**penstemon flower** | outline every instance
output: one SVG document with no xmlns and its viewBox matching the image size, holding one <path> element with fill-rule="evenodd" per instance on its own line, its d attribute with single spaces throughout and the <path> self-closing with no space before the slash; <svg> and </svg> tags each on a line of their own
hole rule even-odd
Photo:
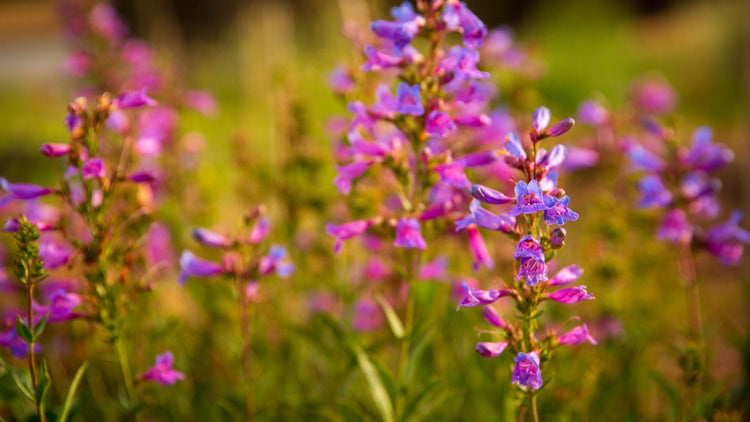
<svg viewBox="0 0 750 422">
<path fill-rule="evenodd" d="M 560 136 L 574 125 L 572 118 L 565 119 L 547 129 L 551 119 L 550 111 L 543 106 L 534 111 L 528 138 L 531 148 L 526 148 L 520 137 L 513 133 L 507 136 L 504 152 L 505 161 L 519 172 L 520 178 L 515 182 L 514 197 L 481 185 L 473 185 L 469 191 L 475 199 L 470 208 L 470 215 L 456 222 L 457 230 L 483 228 L 502 232 L 515 241 L 516 247 L 513 256 L 517 263 L 513 282 L 500 289 L 483 290 L 470 288 L 464 283 L 466 295 L 459 303 L 458 308 L 465 307 L 484 306 L 485 321 L 502 330 L 497 335 L 500 341 L 477 343 L 476 352 L 485 357 L 497 357 L 509 348 L 516 356 L 511 382 L 526 391 L 534 420 L 538 420 L 536 408 L 536 391 L 543 386 L 542 368 L 559 345 L 576 345 L 588 340 L 595 344 L 585 325 L 560 336 L 550 329 L 543 338 L 537 338 L 539 305 L 547 300 L 570 304 L 593 298 L 584 285 L 554 289 L 575 282 L 584 272 L 576 264 L 565 267 L 552 276 L 548 274 L 548 264 L 564 245 L 566 230 L 560 226 L 578 219 L 579 215 L 569 208 L 570 199 L 557 184 L 557 170 L 564 162 L 567 149 L 561 145 L 553 146 L 548 152 L 538 146 L 544 138 Z M 490 305 L 504 297 L 512 298 L 521 317 L 517 324 L 504 319 Z M 499 215 L 480 207 L 478 200 L 493 206 L 513 206 Z"/>
</svg>

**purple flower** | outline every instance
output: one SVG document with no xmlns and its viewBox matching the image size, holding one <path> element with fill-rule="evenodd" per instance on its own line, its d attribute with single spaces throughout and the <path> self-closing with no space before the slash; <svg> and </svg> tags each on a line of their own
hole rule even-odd
<svg viewBox="0 0 750 422">
<path fill-rule="evenodd" d="M 476 344 L 475 350 L 481 355 L 485 357 L 495 357 L 500 355 L 507 347 L 509 343 L 506 341 L 501 342 L 481 342 Z"/>
<path fill-rule="evenodd" d="M 107 3 L 99 3 L 91 10 L 90 17 L 91 27 L 108 41 L 113 44 L 118 44 L 127 35 L 128 29 L 118 15 L 115 9 Z"/>
<path fill-rule="evenodd" d="M 516 259 L 535 258 L 544 261 L 544 252 L 541 246 L 540 242 L 535 239 L 530 235 L 524 235 L 519 241 L 516 249 L 512 258 Z"/>
<path fill-rule="evenodd" d="M 490 304 L 502 297 L 511 293 L 510 291 L 505 289 L 501 290 L 483 290 L 470 288 L 466 282 L 462 282 L 461 285 L 467 295 L 458 303 L 457 311 L 462 307 L 471 307 Z"/>
<path fill-rule="evenodd" d="M 337 166 L 336 169 L 338 173 L 334 180 L 334 184 L 341 194 L 349 194 L 352 186 L 352 181 L 366 172 L 369 167 L 374 163 L 372 162 L 360 161 L 356 161 L 343 166 Z"/>
<path fill-rule="evenodd" d="M 258 219 L 253 226 L 249 235 L 247 241 L 252 244 L 256 244 L 262 241 L 267 236 L 270 231 L 270 218 L 263 216 Z"/>
<path fill-rule="evenodd" d="M 502 319 L 494 308 L 490 306 L 485 306 L 483 309 L 483 316 L 485 320 L 490 324 L 496 327 L 501 328 L 507 328 L 507 323 Z"/>
<path fill-rule="evenodd" d="M 61 322 L 76 318 L 81 315 L 72 310 L 82 302 L 82 298 L 78 294 L 66 292 L 61 289 L 56 289 L 49 297 L 50 301 L 50 305 L 41 305 L 34 303 L 32 305 L 35 312 L 39 314 L 48 314 L 48 322 L 52 323 Z"/>
<path fill-rule="evenodd" d="M 174 358 L 171 351 L 167 351 L 161 355 L 157 355 L 155 365 L 147 370 L 137 378 L 140 380 L 156 382 L 165 386 L 174 384 L 179 380 L 184 379 L 184 374 L 173 369 L 173 364 Z"/>
<path fill-rule="evenodd" d="M 425 21 L 421 16 L 415 15 L 413 19 L 405 21 L 399 21 L 395 22 L 383 20 L 377 20 L 371 23 L 370 28 L 375 34 L 382 38 L 392 41 L 395 46 L 400 49 L 410 43 L 413 38 L 419 31 L 420 26 L 424 25 Z"/>
<path fill-rule="evenodd" d="M 420 232 L 420 228 L 418 220 L 414 218 L 401 218 L 398 223 L 396 229 L 396 237 L 394 242 L 394 246 L 398 247 L 424 249 L 426 248 L 426 243 Z"/>
<path fill-rule="evenodd" d="M 542 191 L 537 181 L 533 180 L 527 185 L 525 181 L 521 180 L 516 185 L 514 190 L 516 198 L 516 205 L 507 214 L 514 217 L 522 214 L 531 214 L 548 209 L 543 200 L 543 196 Z"/>
<path fill-rule="evenodd" d="M 339 94 L 345 94 L 351 91 L 355 86 L 355 84 L 352 78 L 348 69 L 344 66 L 338 66 L 329 74 L 328 83 L 334 93 Z"/>
<path fill-rule="evenodd" d="M 607 110 L 597 102 L 593 100 L 589 100 L 581 103 L 578 110 L 578 117 L 583 123 L 594 126 L 599 126 L 605 124 L 609 119 L 609 114 Z"/>
<path fill-rule="evenodd" d="M 435 171 L 441 176 L 441 181 L 459 189 L 469 188 L 471 184 L 464 172 L 464 167 L 459 161 L 451 161 L 453 162 L 439 164 L 435 167 Z"/>
<path fill-rule="evenodd" d="M 509 233 L 514 229 L 516 222 L 515 218 L 504 214 L 496 215 L 489 211 L 481 207 L 481 203 L 477 199 L 473 199 L 470 205 L 470 215 L 456 222 L 456 232 L 473 224 L 489 230 L 501 231 L 505 233 Z"/>
<path fill-rule="evenodd" d="M 510 203 L 514 199 L 498 191 L 482 185 L 475 184 L 470 187 L 470 193 L 473 197 L 482 202 L 490 204 L 503 204 Z"/>
<path fill-rule="evenodd" d="M 540 153 L 537 159 L 537 166 L 544 170 L 548 172 L 550 170 L 561 166 L 565 160 L 567 153 L 567 149 L 564 145 L 558 144 L 551 148 L 551 149 L 548 153 L 541 148 Z"/>
<path fill-rule="evenodd" d="M 560 136 L 569 131 L 575 124 L 575 120 L 572 118 L 566 118 L 557 123 L 550 128 L 547 132 L 548 135 L 554 137 Z"/>
<path fill-rule="evenodd" d="M 409 1 L 404 1 L 401 5 L 392 7 L 391 10 L 391 14 L 393 18 L 400 22 L 404 22 L 408 21 L 413 20 L 418 16 L 415 11 L 413 7 Z"/>
<path fill-rule="evenodd" d="M 137 91 L 132 91 L 124 92 L 115 98 L 112 103 L 115 108 L 136 108 L 148 105 L 149 106 L 153 106 L 158 103 L 147 95 L 146 88 L 143 88 Z"/>
<path fill-rule="evenodd" d="M 515 132 L 511 132 L 506 136 L 506 141 L 504 145 L 505 149 L 510 155 L 519 159 L 524 160 L 528 157 L 523 147 L 520 139 Z"/>
<path fill-rule="evenodd" d="M 15 199 L 22 200 L 27 200 L 46 195 L 52 192 L 52 189 L 37 185 L 32 184 L 10 183 L 4 178 L 0 177 L 0 187 L 10 194 L 0 200 L 0 206 L 7 204 L 11 200 Z"/>
<path fill-rule="evenodd" d="M 268 254 L 260 259 L 258 267 L 258 270 L 261 275 L 267 275 L 275 271 L 278 276 L 282 278 L 288 277 L 294 270 L 294 265 L 287 261 L 286 262 L 287 250 L 283 246 L 273 245 Z"/>
<path fill-rule="evenodd" d="M 365 47 L 365 53 L 368 59 L 366 63 L 362 65 L 361 69 L 364 71 L 377 71 L 400 66 L 405 63 L 405 59 L 397 55 L 378 50 L 369 45 Z"/>
<path fill-rule="evenodd" d="M 447 113 L 439 110 L 433 110 L 427 115 L 426 122 L 426 128 L 425 128 L 427 135 L 432 136 L 446 137 L 456 130 L 455 124 Z"/>
<path fill-rule="evenodd" d="M 574 221 L 578 219 L 579 215 L 567 207 L 570 200 L 569 196 L 566 195 L 561 199 L 551 196 L 545 196 L 544 199 L 545 204 L 548 208 L 544 212 L 544 219 L 546 224 L 551 225 L 555 224 L 562 225 L 569 221 Z"/>
<path fill-rule="evenodd" d="M 549 299 L 554 300 L 558 302 L 566 304 L 570 304 L 579 302 L 583 300 L 593 300 L 594 296 L 586 291 L 586 286 L 576 286 L 558 290 L 549 294 Z"/>
<path fill-rule="evenodd" d="M 103 160 L 98 158 L 94 158 L 86 161 L 83 165 L 81 169 L 82 177 L 84 179 L 99 178 L 103 178 L 105 175 L 105 169 Z"/>
<path fill-rule="evenodd" d="M 691 239 L 693 230 L 686 217 L 684 212 L 679 209 L 671 209 L 665 216 L 657 232 L 657 238 L 670 241 L 674 243 L 688 243 Z"/>
<path fill-rule="evenodd" d="M 385 321 L 383 313 L 379 305 L 375 301 L 368 299 L 359 299 L 354 306 L 354 316 L 352 322 L 352 328 L 356 331 L 360 332 L 367 331 L 373 331 L 382 326 Z"/>
<path fill-rule="evenodd" d="M 39 151 L 43 154 L 49 157 L 57 157 L 68 154 L 72 149 L 71 145 L 63 143 L 46 143 L 41 146 Z"/>
<path fill-rule="evenodd" d="M 660 114 L 667 113 L 672 110 L 676 102 L 676 94 L 666 80 L 652 77 L 642 77 L 635 81 L 632 86 L 632 97 L 637 107 L 650 114 Z"/>
<path fill-rule="evenodd" d="M 481 46 L 487 34 L 487 29 L 481 20 L 472 12 L 468 8 L 464 2 L 460 2 L 456 0 L 449 0 L 443 10 L 442 18 L 448 29 L 460 31 L 463 35 L 463 42 L 465 46 L 472 48 L 477 48 Z"/>
<path fill-rule="evenodd" d="M 518 274 L 513 278 L 516 280 L 520 280 L 521 278 L 525 278 L 525 282 L 530 286 L 534 286 L 541 281 L 546 281 L 548 278 L 547 271 L 547 267 L 543 258 L 533 257 L 527 257 L 525 258 L 521 258 L 521 261 Z"/>
<path fill-rule="evenodd" d="M 73 252 L 68 246 L 53 238 L 47 237 L 46 236 L 41 238 L 39 248 L 39 254 L 43 261 L 45 269 L 50 270 L 66 265 Z"/>
<path fill-rule="evenodd" d="M 490 256 L 485 243 L 481 235 L 478 230 L 474 225 L 470 225 L 467 229 L 469 240 L 469 247 L 474 259 L 473 266 L 474 271 L 478 271 L 483 264 L 486 268 L 490 269 L 494 268 L 494 263 Z"/>
<path fill-rule="evenodd" d="M 512 384 L 516 383 L 520 386 L 525 387 L 529 387 L 534 390 L 541 388 L 542 384 L 541 372 L 539 366 L 540 363 L 537 351 L 533 351 L 527 354 L 520 352 L 515 359 L 515 366 L 512 378 Z"/>
<path fill-rule="evenodd" d="M 442 280 L 446 279 L 447 275 L 447 267 L 448 261 L 443 257 L 439 257 L 434 260 L 426 263 L 421 266 L 419 271 L 418 278 L 422 280 Z"/>
<path fill-rule="evenodd" d="M 232 245 L 232 241 L 225 236 L 216 232 L 212 231 L 202 228 L 196 228 L 192 230 L 192 235 L 195 240 L 204 245 L 210 247 L 219 248 L 228 247 Z"/>
<path fill-rule="evenodd" d="M 532 127 L 534 131 L 538 133 L 542 133 L 546 129 L 550 122 L 551 117 L 551 113 L 549 109 L 543 106 L 541 106 L 534 111 L 532 117 Z"/>
<path fill-rule="evenodd" d="M 563 247 L 566 237 L 567 233 L 565 229 L 561 227 L 556 227 L 550 234 L 550 241 L 553 247 L 558 248 Z"/>
<path fill-rule="evenodd" d="M 479 52 L 476 50 L 459 46 L 454 46 L 449 50 L 447 55 L 439 62 L 434 71 L 438 75 L 443 75 L 446 79 L 450 79 L 450 85 L 445 89 L 450 89 L 450 87 L 468 80 L 489 78 L 489 73 L 481 71 L 476 67 L 480 59 Z"/>
<path fill-rule="evenodd" d="M 156 174 L 152 171 L 141 171 L 133 173 L 128 175 L 127 179 L 135 183 L 152 183 L 156 182 L 157 178 Z"/>
<path fill-rule="evenodd" d="M 5 347 L 10 349 L 12 355 L 17 358 L 22 358 L 26 356 L 29 350 L 28 343 L 16 334 L 15 325 L 3 332 L 0 332 L 0 347 Z M 34 353 L 41 352 L 41 345 L 38 343 L 34 343 Z"/>
<path fill-rule="evenodd" d="M 663 207 L 669 205 L 672 201 L 672 194 L 667 190 L 659 176 L 655 175 L 650 175 L 645 177 L 640 181 L 639 186 L 642 196 L 638 204 L 639 207 L 646 208 L 655 206 L 658 207 Z"/>
<path fill-rule="evenodd" d="M 639 144 L 635 144 L 627 149 L 628 156 L 632 167 L 637 170 L 642 170 L 650 172 L 659 172 L 663 170 L 665 166 L 663 160 L 649 151 Z"/>
<path fill-rule="evenodd" d="M 580 278 L 583 274 L 583 270 L 579 266 L 575 265 L 570 265 L 565 267 L 560 270 L 548 281 L 547 286 L 562 286 L 570 284 L 574 282 Z"/>
<path fill-rule="evenodd" d="M 710 171 L 714 171 L 723 167 L 734 159 L 734 154 L 731 149 L 722 144 L 717 144 L 712 142 L 713 135 L 711 129 L 707 127 L 700 127 L 694 132 L 692 145 L 690 149 L 680 157 L 683 164 L 697 170 Z"/>
<path fill-rule="evenodd" d="M 191 252 L 186 250 L 181 254 L 180 261 L 181 271 L 178 280 L 180 284 L 184 284 L 188 277 L 209 277 L 223 273 L 224 269 L 220 264 L 197 257 Z"/>
<path fill-rule="evenodd" d="M 580 344 L 587 341 L 595 345 L 597 344 L 596 340 L 592 337 L 590 335 L 586 324 L 584 324 L 574 328 L 568 332 L 559 337 L 558 340 L 560 344 L 571 346 Z"/>
<path fill-rule="evenodd" d="M 407 114 L 417 116 L 424 114 L 424 108 L 421 102 L 420 89 L 419 83 L 410 87 L 406 82 L 402 82 L 397 86 L 398 113 Z"/>
<path fill-rule="evenodd" d="M 343 241 L 362 234 L 372 225 L 372 220 L 357 220 L 337 225 L 328 222 L 325 227 L 326 233 L 336 238 L 336 242 L 334 252 L 337 253 L 340 251 Z"/>
<path fill-rule="evenodd" d="M 742 218 L 742 212 L 735 210 L 726 222 L 715 226 L 709 229 L 706 235 L 706 247 L 708 252 L 716 256 L 726 265 L 735 265 L 739 263 L 743 253 L 743 243 L 750 243 L 750 233 L 742 229 L 738 224 Z"/>
<path fill-rule="evenodd" d="M 587 168 L 595 166 L 599 161 L 599 154 L 596 150 L 592 149 L 569 146 L 567 150 L 565 161 L 562 165 L 561 168 L 566 171 L 573 171 L 582 168 Z"/>
</svg>

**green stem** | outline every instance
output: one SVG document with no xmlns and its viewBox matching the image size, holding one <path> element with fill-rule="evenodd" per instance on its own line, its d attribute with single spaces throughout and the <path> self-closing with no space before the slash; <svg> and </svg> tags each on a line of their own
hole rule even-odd
<svg viewBox="0 0 750 422">
<path fill-rule="evenodd" d="M 686 297 L 689 332 L 688 336 L 689 340 L 687 349 L 683 357 L 683 374 L 686 385 L 680 403 L 678 411 L 678 420 L 684 420 L 687 416 L 689 409 L 693 405 L 700 388 L 700 382 L 702 378 L 705 358 L 704 353 L 705 348 L 700 307 L 700 292 L 693 255 L 689 243 L 682 243 L 679 248 L 680 257 L 679 261 L 680 271 L 683 279 Z"/>
<path fill-rule="evenodd" d="M 529 393 L 530 408 L 531 412 L 532 420 L 534 422 L 539 422 L 539 419 L 537 407 L 537 396 L 535 392 L 536 391 L 530 390 Z"/>
<path fill-rule="evenodd" d="M 240 325 L 242 364 L 243 372 L 242 370 L 243 387 L 245 398 L 245 420 L 253 420 L 253 396 L 251 378 L 251 360 L 251 351 L 249 346 L 250 338 L 248 306 L 245 302 L 245 296 L 242 287 L 242 279 L 240 275 L 240 271 L 238 271 L 236 277 L 236 288 L 237 288 Z"/>
<path fill-rule="evenodd" d="M 408 287 L 407 292 L 406 305 L 404 323 L 404 337 L 401 344 L 398 366 L 398 379 L 400 386 L 395 407 L 397 418 L 401 416 L 405 407 L 406 401 L 406 387 L 405 378 L 411 344 L 412 330 L 414 325 L 416 300 L 412 291 L 414 284 L 414 275 L 419 262 L 419 255 L 415 255 L 412 250 L 407 250 L 405 254 L 406 258 L 406 268 L 405 281 Z"/>
<path fill-rule="evenodd" d="M 33 312 L 32 302 L 33 298 L 33 280 L 29 273 L 26 278 L 27 296 L 27 310 L 28 326 L 33 336 L 34 331 Z M 35 393 L 37 388 L 38 382 L 35 364 L 34 343 L 33 338 L 28 344 L 28 362 L 32 384 L 32 391 Z M 36 393 L 34 403 L 38 420 L 43 421 L 45 420 L 40 404 L 36 399 Z"/>
<path fill-rule="evenodd" d="M 114 345 L 116 354 L 118 359 L 125 384 L 130 408 L 135 410 L 137 403 L 137 398 L 134 389 L 133 377 L 129 362 L 127 353 L 124 342 L 121 335 L 117 334 L 114 337 Z M 133 418 L 137 420 L 137 416 Z"/>
</svg>

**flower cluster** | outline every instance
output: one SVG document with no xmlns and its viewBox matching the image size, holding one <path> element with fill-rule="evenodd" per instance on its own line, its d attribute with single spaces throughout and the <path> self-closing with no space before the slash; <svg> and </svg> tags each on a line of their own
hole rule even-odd
<svg viewBox="0 0 750 422">
<path fill-rule="evenodd" d="M 500 289 L 481 290 L 462 283 L 466 294 L 457 307 L 483 306 L 484 320 L 502 331 L 497 334 L 501 341 L 477 343 L 476 351 L 483 356 L 496 357 L 509 347 L 516 355 L 512 382 L 535 391 L 542 386 L 541 365 L 550 358 L 553 350 L 560 345 L 577 345 L 587 340 L 595 344 L 584 324 L 564 334 L 549 331 L 543 339 L 536 338 L 538 307 L 543 301 L 550 300 L 565 304 L 570 304 L 594 298 L 587 291 L 585 286 L 563 287 L 573 283 L 583 274 L 582 269 L 575 265 L 566 266 L 550 277 L 547 270 L 551 260 L 564 244 L 566 232 L 562 226 L 579 218 L 578 214 L 569 208 L 570 199 L 563 189 L 557 186 L 558 170 L 566 159 L 567 149 L 564 145 L 555 145 L 548 151 L 538 146 L 543 139 L 560 136 L 574 126 L 573 119 L 567 118 L 550 127 L 550 111 L 543 106 L 533 112 L 532 126 L 524 140 L 515 133 L 507 135 L 503 153 L 505 162 L 520 174 L 512 196 L 482 185 L 471 185 L 470 192 L 474 198 L 467 216 L 456 222 L 456 230 L 475 230 L 479 228 L 503 232 L 517 243 L 513 258 L 518 262 L 513 282 Z M 517 325 L 507 322 L 489 305 L 504 297 L 512 297 L 523 320 Z M 513 206 L 500 214 L 496 214 L 482 207 L 482 204 Z"/>
<path fill-rule="evenodd" d="M 648 122 L 651 135 L 656 135 L 656 141 L 642 144 L 634 142 L 626 147 L 632 169 L 642 174 L 638 185 L 642 196 L 637 205 L 641 208 L 658 208 L 663 210 L 664 216 L 656 235 L 659 239 L 678 244 L 689 244 L 705 250 L 718 258 L 724 265 L 735 265 L 740 262 L 743 251 L 743 244 L 750 243 L 750 234 L 738 226 L 743 213 L 736 209 L 726 221 L 704 229 L 701 223 L 718 217 L 721 210 L 717 197 L 722 182 L 714 174 L 733 160 L 734 153 L 723 144 L 713 142 L 712 131 L 706 126 L 694 130 L 690 147 L 678 145 L 671 133 L 652 122 Z"/>
</svg>

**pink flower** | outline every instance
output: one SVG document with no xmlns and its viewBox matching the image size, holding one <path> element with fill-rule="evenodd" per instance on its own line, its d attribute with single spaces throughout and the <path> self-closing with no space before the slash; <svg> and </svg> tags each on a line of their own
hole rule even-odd
<svg viewBox="0 0 750 422">
<path fill-rule="evenodd" d="M 174 384 L 179 380 L 184 379 L 184 374 L 172 368 L 174 358 L 171 351 L 167 351 L 161 355 L 157 355 L 155 365 L 148 369 L 138 377 L 138 380 L 143 381 L 153 381 L 165 386 Z"/>
</svg>

